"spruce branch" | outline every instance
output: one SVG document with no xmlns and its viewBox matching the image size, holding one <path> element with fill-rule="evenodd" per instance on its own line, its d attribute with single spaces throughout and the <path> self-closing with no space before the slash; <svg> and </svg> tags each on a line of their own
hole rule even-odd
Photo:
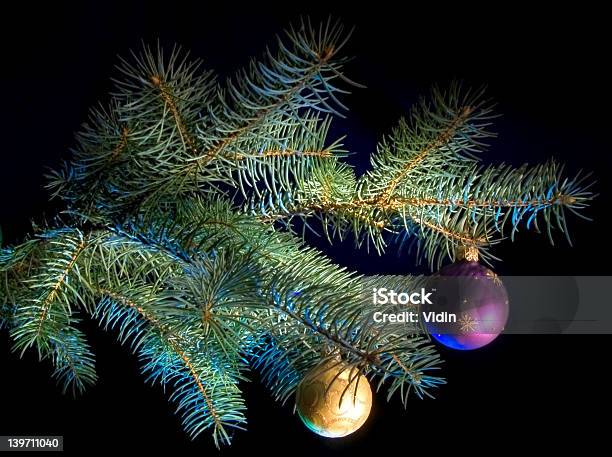
<svg viewBox="0 0 612 457">
<path fill-rule="evenodd" d="M 217 250 L 225 246 L 244 246 L 244 240 L 250 240 L 244 249 L 252 252 L 261 272 L 261 292 L 269 307 L 267 314 L 261 315 L 258 324 L 262 332 L 263 346 L 253 345 L 251 359 L 257 368 L 261 369 L 276 397 L 284 402 L 292 394 L 301 375 L 314 366 L 331 351 L 342 354 L 363 370 L 374 370 L 380 374 L 385 370 L 377 361 L 380 353 L 386 353 L 387 345 L 395 340 L 383 331 L 374 332 L 375 339 L 371 339 L 371 306 L 369 294 L 365 298 L 362 278 L 337 267 L 317 251 L 304 246 L 300 240 L 273 230 L 252 216 L 236 214 L 230 203 L 222 200 L 211 204 L 196 199 L 180 207 L 172 224 L 177 229 L 184 226 L 179 220 L 195 222 L 197 229 L 185 236 L 178 231 L 169 236 L 174 240 L 186 239 L 182 245 L 192 249 Z M 415 337 L 402 350 L 411 349 L 429 362 L 415 378 L 431 379 L 431 384 L 423 383 L 423 389 L 437 385 L 442 380 L 426 373 L 437 365 L 437 355 Z M 294 376 L 285 373 L 287 369 L 294 370 Z M 407 383 L 414 378 L 405 377 Z M 416 329 L 404 329 L 409 333 Z M 161 220 L 158 224 L 169 224 Z"/>
<path fill-rule="evenodd" d="M 28 281 L 32 284 L 30 288 L 30 297 L 26 299 L 24 304 L 18 308 L 15 318 L 18 323 L 12 334 L 15 341 L 15 349 L 22 353 L 30 347 L 36 344 L 41 358 L 53 352 L 53 341 L 50 334 L 70 322 L 69 316 L 72 314 L 71 301 L 73 294 L 79 296 L 78 291 L 70 284 L 75 281 L 78 287 L 78 278 L 79 274 L 77 260 L 86 246 L 86 241 L 81 231 L 72 229 L 61 229 L 48 235 L 48 245 L 36 275 L 30 277 Z"/>
<path fill-rule="evenodd" d="M 445 174 L 449 169 L 458 169 L 478 159 L 477 154 L 485 148 L 485 140 L 494 136 L 489 130 L 493 116 L 489 101 L 483 99 L 483 88 L 475 92 L 463 89 L 459 83 L 453 83 L 446 92 L 434 87 L 430 99 L 423 99 L 413 110 L 408 120 L 402 119 L 390 135 L 381 142 L 375 154 L 371 156 L 372 169 L 363 176 L 358 185 L 358 195 L 363 199 L 371 199 L 384 203 L 396 196 L 403 196 L 412 186 L 417 186 L 421 178 L 432 179 Z"/>
<path fill-rule="evenodd" d="M 52 362 L 55 369 L 52 376 L 56 378 L 61 386 L 64 393 L 70 388 L 74 394 L 81 393 L 89 386 L 95 384 L 97 380 L 97 376 L 95 368 L 95 359 L 90 347 L 85 338 L 83 332 L 73 325 L 58 330 L 53 337 L 53 343 L 54 349 L 52 353 Z M 77 320 L 73 318 L 71 323 L 78 324 Z"/>
<path fill-rule="evenodd" d="M 75 393 L 83 391 L 87 385 L 93 384 L 96 380 L 93 354 L 82 333 L 74 326 L 78 321 L 73 315 L 71 302 L 82 300 L 80 291 L 82 278 L 77 262 L 89 241 L 81 231 L 73 229 L 59 229 L 48 233 L 41 239 L 28 241 L 17 248 L 5 250 L 2 260 L 4 279 L 4 306 L 10 309 L 9 330 L 14 343 L 13 349 L 23 355 L 28 348 L 33 347 L 37 349 L 39 359 L 50 359 L 54 367 L 53 375 L 62 386 L 63 391 L 70 389 Z M 28 278 L 23 280 L 24 271 L 28 271 Z"/>
<path fill-rule="evenodd" d="M 293 230 L 295 220 L 301 228 L 321 229 L 330 241 L 352 235 L 359 246 L 364 243 L 382 253 L 391 242 L 415 244 L 433 268 L 447 257 L 453 259 L 458 246 L 478 246 L 485 261 L 494 258 L 487 249 L 504 238 L 504 228 L 509 227 L 512 240 L 521 225 L 539 231 L 538 219 L 544 220 L 550 242 L 555 228 L 560 229 L 569 240 L 565 210 L 579 214 L 594 196 L 588 177 L 579 173 L 574 177 L 565 177 L 561 166 L 552 161 L 539 165 L 514 168 L 504 165 L 482 166 L 475 155 L 484 148 L 483 140 L 493 136 L 488 130 L 493 115 L 488 103 L 482 100 L 481 92 L 471 93 L 454 84 L 445 94 L 434 87 L 431 104 L 423 101 L 412 114 L 410 121 L 402 120 L 397 128 L 380 145 L 372 160 L 372 169 L 357 179 L 351 168 L 336 160 L 318 164 L 308 178 L 299 182 L 289 192 L 268 192 L 248 206 L 262 221 L 279 222 Z M 308 219 L 317 219 L 318 225 L 309 224 Z"/>
<path fill-rule="evenodd" d="M 339 104 L 336 94 L 347 92 L 335 86 L 337 80 L 349 81 L 340 73 L 347 58 L 337 56 L 347 38 L 340 24 L 329 21 L 319 25 L 317 33 L 312 33 L 310 23 L 304 22 L 278 40 L 278 52 L 267 51 L 264 61 L 253 62 L 234 79 L 228 80 L 225 88 L 214 81 L 210 72 L 200 72 L 201 62 L 189 60 L 188 55 L 175 48 L 167 57 L 159 46 L 156 52 L 144 46 L 143 52 L 121 62 L 117 88 L 109 109 L 93 111 L 91 124 L 85 126 L 72 162 L 50 175 L 50 186 L 54 194 L 70 202 L 82 203 L 83 194 L 89 203 L 77 205 L 80 214 L 115 219 L 136 210 L 171 204 L 178 197 L 193 192 L 222 192 L 227 186 L 244 189 L 265 180 L 275 189 L 288 189 L 287 180 L 301 180 L 310 163 L 340 152 L 338 140 L 324 147 L 330 120 L 319 117 L 316 112 L 339 114 L 333 106 Z"/>
<path fill-rule="evenodd" d="M 277 37 L 278 54 L 274 55 L 268 48 L 264 61 L 251 61 L 249 67 L 227 82 L 227 89 L 219 92 L 219 109 L 211 113 L 214 119 L 212 132 L 205 132 L 207 137 L 216 138 L 215 145 L 202 157 L 206 164 L 219 154 L 230 152 L 237 145 L 239 150 L 245 150 L 244 144 L 267 136 L 267 131 L 281 118 L 300 120 L 299 113 L 305 110 L 314 110 L 338 114 L 331 103 L 343 107 L 334 94 L 345 92 L 331 84 L 337 79 L 349 80 L 340 72 L 347 59 L 336 57 L 351 34 L 345 34 L 341 24 L 330 20 L 320 24 L 316 30 L 309 22 L 302 22 L 298 28 L 291 28 L 286 34 L 287 45 L 283 38 Z"/>
<path fill-rule="evenodd" d="M 277 232 L 253 217 L 239 212 L 226 200 L 210 202 L 198 198 L 179 204 L 174 214 L 148 219 L 143 216 L 126 223 L 124 227 L 80 233 L 76 239 L 88 240 L 84 249 L 74 240 L 75 230 L 70 230 L 51 245 L 62 252 L 72 248 L 66 262 L 79 272 L 82 288 L 66 288 L 65 296 L 108 329 L 118 328 L 120 342 L 128 343 L 145 361 L 145 371 L 152 379 L 175 388 L 171 399 L 176 399 L 185 418 L 185 429 L 193 436 L 210 427 L 217 443 L 230 442 L 226 427 L 241 427 L 243 405 L 236 383 L 243 379 L 244 359 L 255 361 L 254 366 L 262 369 L 277 397 L 285 400 L 294 390 L 300 377 L 331 351 L 342 356 L 358 370 L 417 384 L 422 377 L 438 380 L 423 385 L 422 389 L 433 387 L 442 381 L 428 372 L 438 364 L 438 356 L 419 339 L 406 339 L 402 349 L 428 361 L 409 376 L 391 371 L 380 363 L 391 350 L 399 351 L 396 341 L 400 337 L 381 330 L 373 331 L 369 316 L 371 307 L 363 297 L 361 278 L 336 266 L 327 258 L 290 235 Z M 267 341 L 284 350 L 255 362 L 265 347 L 253 343 Z M 296 374 L 293 378 L 277 377 L 287 360 Z M 65 308 L 63 317 L 76 324 L 73 308 Z M 223 367 L 224 378 L 212 371 L 211 366 Z M 51 232 L 38 236 L 41 243 L 49 242 Z M 23 316 L 18 328 L 27 328 L 27 316 Z M 203 389 L 208 385 L 214 386 L 216 397 Z M 209 413 L 216 404 L 217 415 Z M 200 358 L 213 357 L 209 362 Z M 46 288 L 53 291 L 53 283 Z"/>
<path fill-rule="evenodd" d="M 347 58 L 340 53 L 350 34 L 332 20 L 314 26 L 306 19 L 277 39 L 277 47 L 222 84 L 196 60 L 176 47 L 170 53 L 147 47 L 120 62 L 115 90 L 108 105 L 95 108 L 79 134 L 71 159 L 49 175 L 49 189 L 66 203 L 66 219 L 15 246 L 0 249 L 0 327 L 7 326 L 17 351 L 36 348 L 40 358 L 50 359 L 63 388 L 81 391 L 96 380 L 93 354 L 77 324 L 86 315 L 96 320 L 140 356 L 147 379 L 170 389 L 185 430 L 193 438 L 209 430 L 217 446 L 230 443 L 232 430 L 245 427 L 245 405 L 238 385 L 256 368 L 278 401 L 287 402 L 306 373 L 325 360 L 349 365 L 352 375 L 367 374 L 390 398 L 398 393 L 405 406 L 411 393 L 423 398 L 445 381 L 438 373 L 441 361 L 421 326 L 378 323 L 372 318 L 373 311 L 397 311 L 393 305 L 373 307 L 370 293 L 372 286 L 409 291 L 423 284 L 421 276 L 363 276 L 341 267 L 305 243 L 305 230 L 321 230 L 330 241 L 353 236 L 357 244 L 383 252 L 391 243 L 414 244 L 434 266 L 463 246 L 477 247 L 485 260 L 493 258 L 488 248 L 522 228 L 548 232 L 550 239 L 557 228 L 568 236 L 567 212 L 580 214 L 594 196 L 587 175 L 566 176 L 555 161 L 533 166 L 481 165 L 479 159 L 491 134 L 492 108 L 481 90 L 469 91 L 454 83 L 446 92 L 435 88 L 379 145 L 371 160 L 371 169 L 360 177 L 344 160 L 343 138 L 328 140 L 331 123 L 345 108 L 339 98 L 352 83 L 343 73 Z"/>
<path fill-rule="evenodd" d="M 159 315 L 159 311 L 155 304 L 155 291 L 145 286 L 130 288 L 130 292 L 138 291 L 137 297 L 130 297 L 105 289 L 100 290 L 103 297 L 96 309 L 95 315 L 105 328 L 119 327 L 119 338 L 122 343 L 129 343 L 143 362 L 143 370 L 151 382 L 158 382 L 163 386 L 173 386 L 174 392 L 170 398 L 177 403 L 177 412 L 182 415 L 185 430 L 193 438 L 206 429 L 211 427 L 214 441 L 217 446 L 230 443 L 231 438 L 227 429 L 240 428 L 246 421 L 243 412 L 245 408 L 237 383 L 240 378 L 231 365 L 219 363 L 219 357 L 209 348 L 203 347 L 202 340 L 194 339 L 185 329 Z"/>
</svg>

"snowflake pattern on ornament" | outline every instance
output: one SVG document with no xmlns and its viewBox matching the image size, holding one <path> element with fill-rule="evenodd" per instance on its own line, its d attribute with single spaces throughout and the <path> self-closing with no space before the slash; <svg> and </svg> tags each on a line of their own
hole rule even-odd
<svg viewBox="0 0 612 457">
<path fill-rule="evenodd" d="M 470 333 L 475 331 L 477 327 L 477 320 L 472 317 L 469 313 L 464 313 L 460 317 L 458 321 L 462 333 Z"/>
</svg>

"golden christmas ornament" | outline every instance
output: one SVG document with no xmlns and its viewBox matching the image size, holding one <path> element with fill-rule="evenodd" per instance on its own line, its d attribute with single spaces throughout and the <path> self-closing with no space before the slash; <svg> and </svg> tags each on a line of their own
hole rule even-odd
<svg viewBox="0 0 612 457">
<path fill-rule="evenodd" d="M 334 438 L 346 436 L 356 431 L 367 421 L 372 405 L 372 392 L 367 378 L 361 374 L 357 374 L 356 369 L 339 362 L 333 361 L 318 366 L 308 372 L 298 387 L 296 397 L 296 405 L 299 416 L 307 427 L 312 431 L 322 436 Z"/>
</svg>

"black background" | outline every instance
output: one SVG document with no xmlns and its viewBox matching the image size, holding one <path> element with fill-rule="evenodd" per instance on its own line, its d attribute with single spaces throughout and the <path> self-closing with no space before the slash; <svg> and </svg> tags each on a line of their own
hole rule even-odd
<svg viewBox="0 0 612 457">
<path fill-rule="evenodd" d="M 30 221 L 53 215 L 58 205 L 48 202 L 43 175 L 46 167 L 55 166 L 73 144 L 73 135 L 93 104 L 106 98 L 117 57 L 145 42 L 180 43 L 222 76 L 229 75 L 273 41 L 274 35 L 303 12 L 320 19 L 330 13 L 357 28 L 346 52 L 356 57 L 347 70 L 349 76 L 367 86 L 344 99 L 350 109 L 349 117 L 336 123 L 334 134 L 349 134 L 344 144 L 356 155 L 350 159 L 362 171 L 378 140 L 432 83 L 444 84 L 456 78 L 472 85 L 488 84 L 488 94 L 498 102 L 497 138 L 485 156 L 486 161 L 539 162 L 553 156 L 567 163 L 569 170 L 594 170 L 600 196 L 586 215 L 595 218 L 592 224 L 572 217 L 573 249 L 559 236 L 554 247 L 542 236 L 525 232 L 514 244 L 507 242 L 494 251 L 504 260 L 494 266 L 500 274 L 541 275 L 611 275 L 607 211 L 610 200 L 610 106 L 609 34 L 602 11 L 519 8 L 505 10 L 393 7 L 377 2 L 344 9 L 312 5 L 302 9 L 286 4 L 244 7 L 230 2 L 222 9 L 202 3 L 101 2 L 83 6 L 26 6 L 3 11 L 2 64 L 0 79 L 2 202 L 0 221 L 6 243 L 17 243 L 30 228 Z M 245 387 L 248 404 L 249 431 L 236 434 L 233 446 L 223 454 L 333 452 L 377 449 L 409 453 L 420 447 L 434 453 L 443 442 L 463 451 L 495 451 L 533 438 L 547 446 L 581 438 L 584 445 L 601 436 L 606 422 L 595 417 L 607 408 L 609 381 L 605 373 L 609 336 L 502 336 L 484 349 L 464 353 L 441 349 L 448 384 L 438 389 L 437 400 L 411 401 L 405 412 L 397 401 L 389 404 L 379 395 L 367 425 L 345 440 L 326 440 L 308 432 L 289 408 L 275 404 L 256 380 Z M 6 332 L 0 333 L 0 434 L 62 434 L 66 450 L 112 450 L 118 448 L 217 453 L 207 435 L 190 443 L 160 388 L 144 385 L 135 358 L 117 345 L 112 336 L 87 323 L 87 330 L 96 352 L 100 383 L 78 399 L 63 396 L 49 377 L 49 366 L 30 353 L 21 360 L 11 352 Z M 354 250 L 349 243 L 325 249 L 340 263 L 364 273 L 406 273 L 423 271 L 410 256 L 387 255 L 381 258 Z"/>
</svg>

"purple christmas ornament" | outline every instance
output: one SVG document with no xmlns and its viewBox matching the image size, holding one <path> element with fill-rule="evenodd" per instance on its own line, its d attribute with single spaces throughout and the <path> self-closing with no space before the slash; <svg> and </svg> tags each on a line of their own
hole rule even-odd
<svg viewBox="0 0 612 457">
<path fill-rule="evenodd" d="M 425 325 L 432 337 L 447 347 L 460 350 L 471 350 L 485 346 L 495 339 L 503 330 L 508 320 L 509 308 L 507 292 L 499 277 L 491 270 L 477 262 L 464 259 L 442 268 L 438 274 L 432 277 L 430 287 L 434 290 L 432 304 L 424 305 L 422 308 Z"/>
</svg>

